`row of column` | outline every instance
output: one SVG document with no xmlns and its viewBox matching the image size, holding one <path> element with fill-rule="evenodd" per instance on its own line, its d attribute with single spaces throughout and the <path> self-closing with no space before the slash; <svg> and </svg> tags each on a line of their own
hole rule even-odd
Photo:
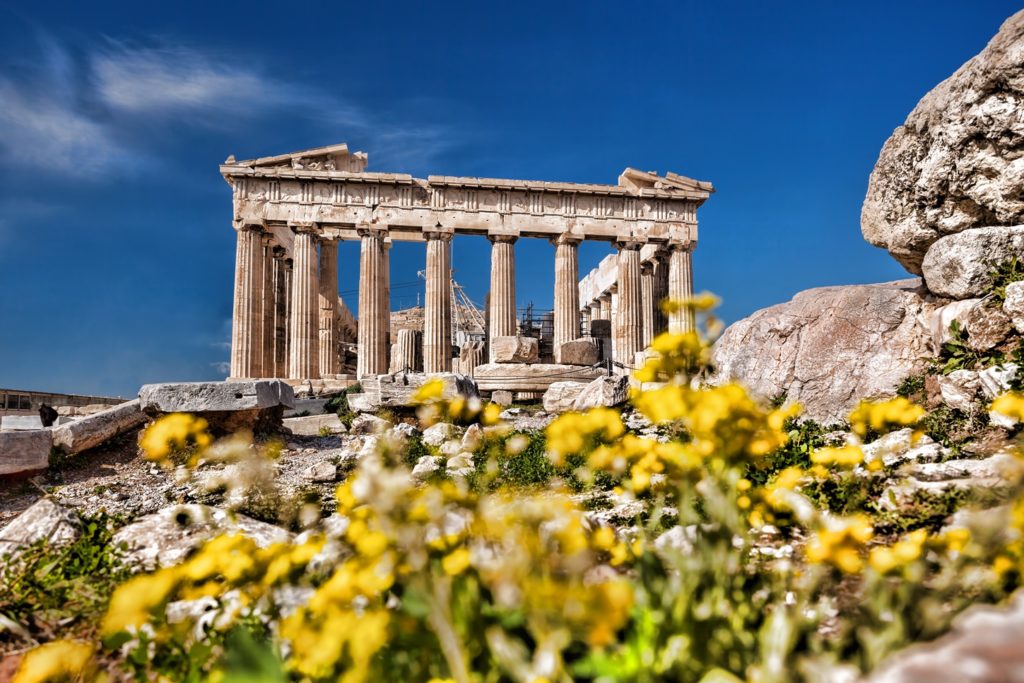
<svg viewBox="0 0 1024 683">
<path fill-rule="evenodd" d="M 591 323 L 596 320 L 612 320 L 612 344 L 615 361 L 632 367 L 636 353 L 648 346 L 655 336 L 666 330 L 673 333 L 683 333 L 694 330 L 693 311 L 679 310 L 667 315 L 661 310 L 660 303 L 663 299 L 681 300 L 693 297 L 692 252 L 684 246 L 673 246 L 667 249 L 667 257 L 660 257 L 643 263 L 640 258 L 640 243 L 624 242 L 618 244 L 618 281 L 614 286 L 586 306 L 579 314 L 588 316 Z"/>
</svg>

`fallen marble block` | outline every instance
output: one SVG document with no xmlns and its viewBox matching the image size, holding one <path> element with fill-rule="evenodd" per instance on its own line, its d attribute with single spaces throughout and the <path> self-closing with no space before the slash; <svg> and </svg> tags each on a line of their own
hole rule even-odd
<svg viewBox="0 0 1024 683">
<path fill-rule="evenodd" d="M 76 454 L 95 447 L 146 422 L 149 417 L 142 411 L 140 400 L 136 399 L 63 425 L 53 428 L 53 445 L 68 454 Z"/>
<path fill-rule="evenodd" d="M 584 366 L 540 363 L 532 364 L 488 363 L 477 366 L 474 376 L 480 391 L 544 392 L 555 382 L 566 381 L 589 382 L 605 374 L 605 370 Z"/>
<path fill-rule="evenodd" d="M 330 414 L 285 418 L 282 423 L 290 430 L 293 435 L 312 436 L 322 435 L 325 431 L 332 434 L 345 433 L 346 429 L 337 414 Z"/>
<path fill-rule="evenodd" d="M 227 433 L 247 428 L 259 432 L 272 432 L 280 428 L 284 410 L 294 407 L 295 400 L 293 388 L 285 381 L 273 379 L 219 382 L 170 383 L 143 385 L 139 394 L 142 410 L 152 416 L 168 413 L 181 412 L 198 414 L 207 420 L 214 432 Z"/>
<path fill-rule="evenodd" d="M 0 432 L 0 475 L 11 475 L 24 474 L 45 470 L 48 466 L 50 453 L 52 445 L 52 433 L 48 428 L 39 430 Z"/>
</svg>

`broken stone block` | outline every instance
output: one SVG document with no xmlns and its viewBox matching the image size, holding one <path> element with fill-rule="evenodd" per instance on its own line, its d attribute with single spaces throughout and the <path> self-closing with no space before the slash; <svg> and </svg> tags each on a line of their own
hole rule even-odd
<svg viewBox="0 0 1024 683">
<path fill-rule="evenodd" d="M 412 478 L 422 481 L 427 479 L 443 467 L 444 462 L 444 458 L 427 455 L 419 458 L 411 473 Z"/>
<path fill-rule="evenodd" d="M 975 408 L 975 399 L 981 388 L 981 384 L 977 372 L 969 370 L 957 370 L 947 375 L 937 375 L 937 381 L 943 402 L 950 407 L 966 412 L 972 412 Z"/>
<path fill-rule="evenodd" d="M 391 423 L 384 419 L 371 414 L 362 414 L 353 419 L 351 426 L 351 434 L 378 434 L 382 433 L 391 427 Z"/>
<path fill-rule="evenodd" d="M 260 547 L 266 547 L 274 543 L 287 542 L 292 535 L 282 528 L 239 514 L 233 514 L 218 508 L 197 504 L 184 504 L 171 506 L 141 518 L 119 530 L 113 537 L 112 542 L 115 546 L 125 544 L 124 558 L 129 564 L 139 569 L 148 570 L 179 564 L 196 548 L 213 537 L 226 533 L 242 534 L 252 539 Z"/>
<path fill-rule="evenodd" d="M 325 414 L 300 417 L 286 418 L 283 421 L 284 426 L 288 428 L 293 435 L 320 436 L 325 430 L 332 434 L 338 434 L 346 432 L 345 426 L 336 414 Z"/>
<path fill-rule="evenodd" d="M 1009 316 L 1016 331 L 1020 334 L 1024 334 L 1024 281 L 1018 281 L 1010 284 L 1006 286 L 1006 293 L 1005 300 L 1003 304 L 1003 312 Z"/>
<path fill-rule="evenodd" d="M 422 440 L 424 444 L 437 447 L 446 441 L 456 438 L 461 438 L 462 432 L 461 428 L 449 423 L 445 423 L 441 422 L 433 425 L 423 431 Z"/>
<path fill-rule="evenodd" d="M 559 413 L 568 411 L 573 409 L 574 403 L 584 388 L 588 386 L 588 383 L 572 381 L 562 381 L 551 384 L 543 396 L 543 406 L 545 411 L 551 413 Z"/>
<path fill-rule="evenodd" d="M 1010 317 L 997 306 L 991 305 L 986 301 L 969 309 L 964 315 L 962 322 L 967 332 L 966 345 L 976 352 L 985 352 L 995 347 L 1007 338 L 1013 327 Z"/>
<path fill-rule="evenodd" d="M 22 474 L 44 470 L 48 467 L 49 457 L 52 445 L 52 432 L 48 428 L 30 431 L 22 431 L 0 432 L 0 476 Z"/>
<path fill-rule="evenodd" d="M 629 378 L 626 374 L 617 376 L 606 376 L 596 378 L 583 388 L 575 400 L 573 406 L 573 410 L 582 411 L 597 407 L 613 407 L 626 402 L 629 394 Z"/>
<path fill-rule="evenodd" d="M 429 380 L 439 380 L 443 382 L 442 397 L 449 400 L 459 395 L 467 399 L 479 396 L 477 385 L 473 378 L 464 375 L 452 373 L 436 373 L 432 374 L 399 372 L 394 374 L 363 378 L 361 385 L 363 390 L 362 394 L 350 394 L 348 398 L 349 408 L 356 412 L 373 412 L 383 408 L 398 408 L 411 407 L 415 405 L 413 398 L 421 386 Z"/>
<path fill-rule="evenodd" d="M 536 338 L 519 336 L 500 336 L 490 339 L 490 358 L 492 363 L 537 363 L 539 359 L 539 342 Z"/>
<path fill-rule="evenodd" d="M 80 535 L 80 521 L 74 513 L 58 504 L 49 497 L 43 497 L 16 517 L 0 531 L 0 565 L 5 557 L 9 559 L 17 557 L 21 551 L 32 544 L 44 539 L 52 546 L 59 547 L 74 542 Z"/>
<path fill-rule="evenodd" d="M 557 361 L 563 364 L 588 366 L 598 363 L 600 359 L 600 350 L 597 343 L 593 340 L 589 339 L 580 339 L 566 342 L 559 347 L 558 352 L 555 354 Z"/>
<path fill-rule="evenodd" d="M 463 477 L 473 473 L 475 466 L 474 456 L 470 453 L 466 452 L 461 452 L 448 459 L 445 466 L 448 474 L 454 477 Z"/>
<path fill-rule="evenodd" d="M 164 413 L 179 412 L 200 413 L 214 411 L 235 411 L 283 407 L 292 409 L 295 400 L 293 388 L 281 379 L 218 382 L 169 383 L 143 385 L 139 394 L 143 411 Z"/>
<path fill-rule="evenodd" d="M 503 390 L 496 390 L 492 392 L 490 401 L 500 406 L 510 406 L 513 402 L 513 396 L 512 392 Z"/>
<path fill-rule="evenodd" d="M 559 381 L 575 381 L 588 382 L 605 374 L 604 370 L 592 367 L 542 363 L 528 364 L 488 363 L 476 367 L 474 378 L 481 391 L 507 391 L 517 394 L 528 392 L 540 392 L 535 398 L 540 398 L 542 394 L 552 384 Z"/>
<path fill-rule="evenodd" d="M 148 417 L 141 409 L 141 401 L 136 399 L 57 427 L 53 429 L 53 445 L 68 454 L 76 454 L 95 447 L 146 422 Z"/>
<path fill-rule="evenodd" d="M 987 398 L 993 399 L 1010 390 L 1012 382 L 1018 377 L 1018 366 L 1014 363 L 1004 363 L 1002 364 L 986 368 L 978 372 L 978 377 L 982 391 Z"/>
</svg>

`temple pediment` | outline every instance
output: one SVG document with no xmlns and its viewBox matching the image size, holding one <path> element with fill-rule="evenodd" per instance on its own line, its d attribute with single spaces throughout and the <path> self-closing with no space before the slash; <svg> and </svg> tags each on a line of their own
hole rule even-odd
<svg viewBox="0 0 1024 683">
<path fill-rule="evenodd" d="M 363 172 L 367 164 L 367 154 L 363 152 L 350 152 L 346 143 L 332 145 L 279 155 L 242 161 L 236 161 L 232 155 L 225 161 L 225 165 L 254 168 L 326 171 Z"/>
</svg>

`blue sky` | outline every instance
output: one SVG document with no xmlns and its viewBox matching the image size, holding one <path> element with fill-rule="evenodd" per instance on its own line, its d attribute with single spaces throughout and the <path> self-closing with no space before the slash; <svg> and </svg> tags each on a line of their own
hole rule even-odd
<svg viewBox="0 0 1024 683">
<path fill-rule="evenodd" d="M 229 154 L 249 158 L 341 142 L 369 153 L 371 170 L 609 183 L 627 166 L 712 180 L 718 191 L 700 211 L 700 242 L 695 257 L 696 286 L 723 296 L 722 316 L 729 322 L 813 286 L 884 281 L 906 276 L 899 264 L 861 239 L 858 219 L 869 173 L 885 140 L 923 94 L 978 52 L 1019 5 L 1008 2 L 646 2 L 441 3 L 435 2 L 62 3 L 41 0 L 0 6 L 0 387 L 132 395 L 143 382 L 221 378 L 229 340 L 234 249 L 229 190 L 216 168 Z M 551 306 L 553 246 L 523 239 L 517 246 L 518 301 Z M 482 301 L 488 281 L 487 242 L 462 237 L 454 245 L 455 278 Z M 423 246 L 400 244 L 392 254 L 392 282 L 413 282 L 424 261 Z M 340 288 L 354 309 L 358 274 L 357 245 L 345 243 L 341 250 Z M 611 250 L 605 244 L 587 244 L 580 255 L 584 272 Z M 415 304 L 416 286 L 393 289 L 393 308 Z"/>
</svg>

